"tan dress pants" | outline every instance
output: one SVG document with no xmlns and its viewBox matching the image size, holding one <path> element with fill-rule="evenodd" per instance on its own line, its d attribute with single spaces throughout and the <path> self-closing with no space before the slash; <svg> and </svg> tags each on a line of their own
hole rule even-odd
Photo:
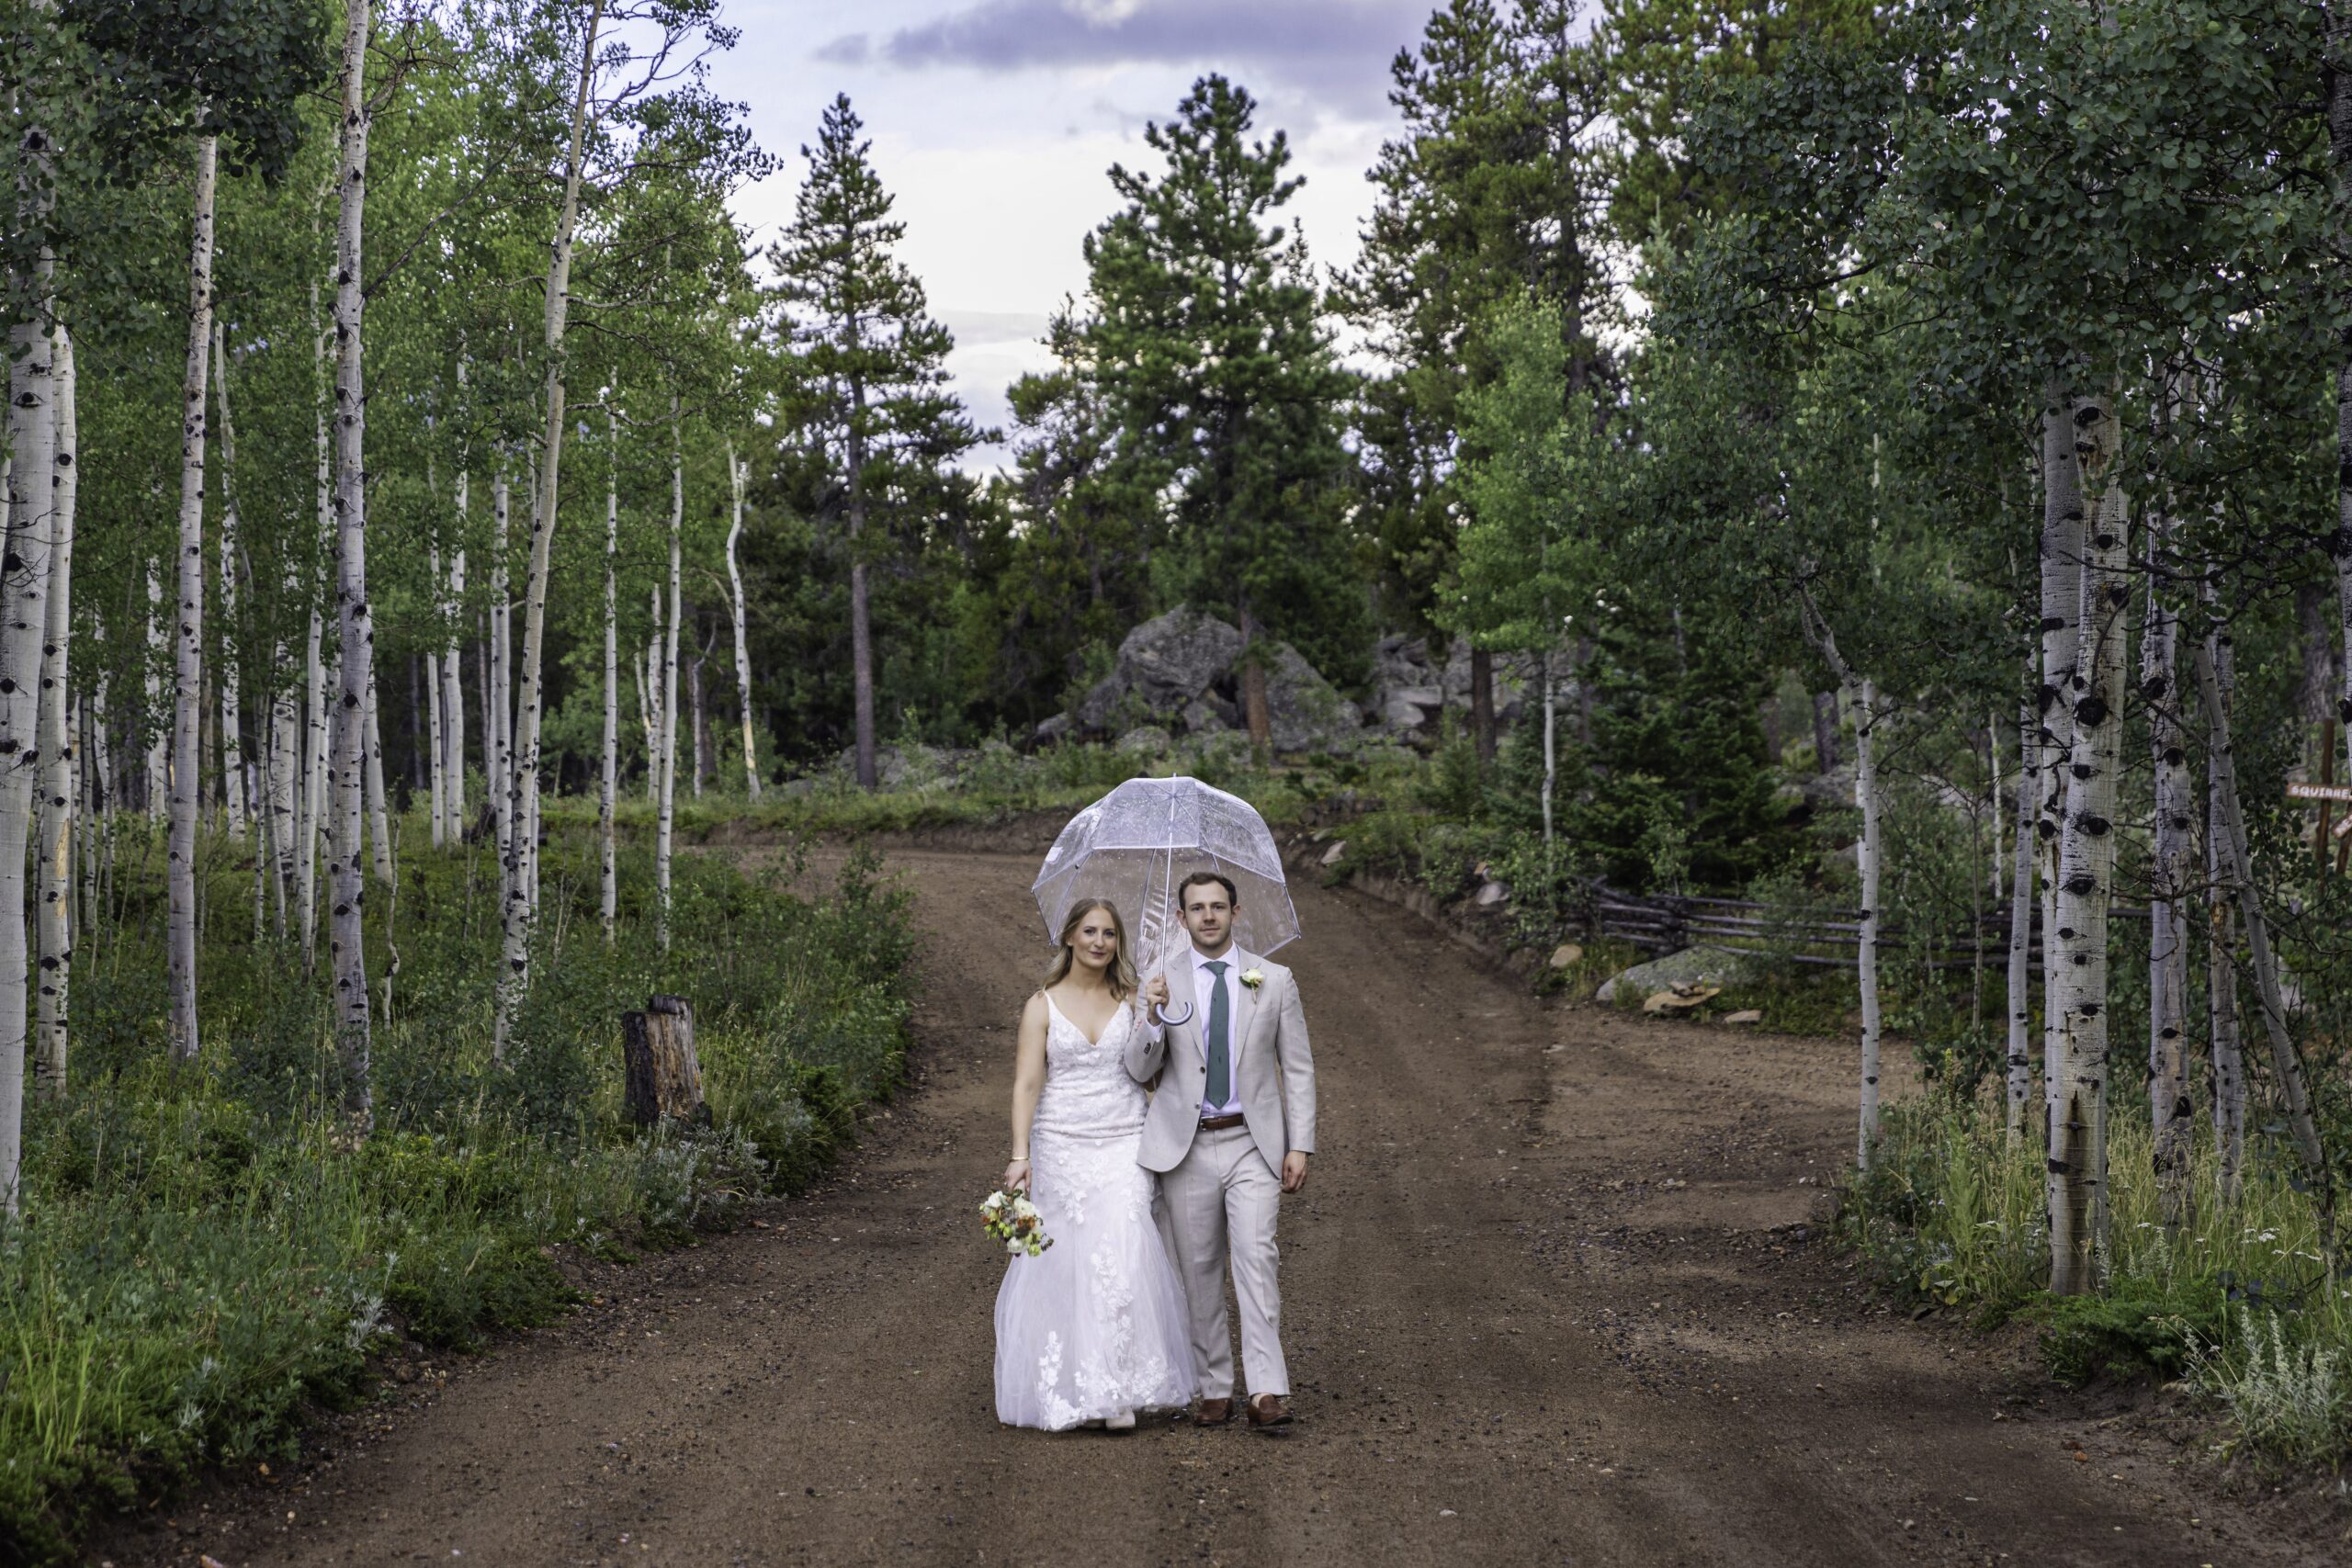
<svg viewBox="0 0 2352 1568">
<path fill-rule="evenodd" d="M 1187 1295 L 1194 1355 L 1203 1398 L 1231 1398 L 1236 1375 L 1224 1284 L 1229 1264 L 1241 1319 L 1242 1368 L 1249 1394 L 1289 1394 L 1290 1385 L 1279 1336 L 1280 1315 L 1275 1232 L 1281 1185 L 1246 1126 L 1198 1131 L 1182 1162 L 1160 1178 L 1170 1255 Z"/>
</svg>

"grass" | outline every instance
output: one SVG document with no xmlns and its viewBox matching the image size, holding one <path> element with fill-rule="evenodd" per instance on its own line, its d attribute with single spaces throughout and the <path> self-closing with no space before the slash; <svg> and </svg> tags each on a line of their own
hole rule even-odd
<svg viewBox="0 0 2352 1568">
<path fill-rule="evenodd" d="M 401 954 L 389 1021 L 377 1014 L 375 1135 L 357 1140 L 343 1120 L 322 980 L 304 982 L 300 952 L 250 930 L 251 868 L 229 844 L 208 842 L 200 860 L 208 917 L 198 987 L 206 1044 L 197 1062 L 175 1071 L 162 1050 L 158 858 L 127 822 L 108 916 L 78 942 L 72 1098 L 29 1107 L 22 1218 L 0 1238 L 0 1562 L 64 1562 L 96 1515 L 217 1465 L 287 1454 L 311 1410 L 365 1399 L 375 1382 L 369 1357 L 393 1336 L 458 1348 L 548 1321 L 571 1304 L 564 1250 L 616 1258 L 732 1224 L 753 1197 L 798 1190 L 854 1134 L 857 1106 L 888 1094 L 901 1074 L 911 942 L 903 897 L 881 884 L 873 857 L 854 855 L 828 897 L 807 900 L 788 891 L 796 865 L 753 879 L 719 856 L 682 857 L 676 866 L 677 950 L 664 956 L 650 939 L 650 860 L 634 846 L 624 856 L 619 940 L 608 950 L 597 930 L 592 840 L 559 820 L 550 841 L 534 988 L 503 1063 L 488 1059 L 495 868 L 479 850 L 402 854 L 399 899 L 385 898 L 369 971 L 381 984 L 391 942 Z M 621 1116 L 616 1014 L 657 989 L 692 998 L 712 1123 L 640 1136 Z"/>
<path fill-rule="evenodd" d="M 2343 1369 L 2352 1342 L 2352 1284 L 2328 1278 L 2319 1241 L 2317 1209 L 2282 1141 L 2257 1139 L 2239 1197 L 2221 1202 L 2212 1150 L 2201 1148 L 2194 1164 L 2195 1214 L 2176 1235 L 2161 1224 L 2145 1122 L 2120 1105 L 2113 1116 L 2109 1159 L 2110 1235 L 2106 1290 L 2098 1296 L 2052 1298 L 2043 1289 L 2049 1265 L 2042 1159 L 2034 1139 L 2008 1139 L 1994 1109 L 1938 1095 L 1891 1107 L 1872 1170 L 1853 1178 L 1843 1193 L 1838 1229 L 1881 1284 L 1904 1299 L 1953 1306 L 1987 1327 L 2018 1318 L 2037 1325 L 2044 1365 L 2062 1382 L 2147 1376 L 2183 1383 L 2229 1416 L 2233 1446 L 2262 1454 L 2340 1466 L 2352 1453 L 2352 1389 Z"/>
</svg>

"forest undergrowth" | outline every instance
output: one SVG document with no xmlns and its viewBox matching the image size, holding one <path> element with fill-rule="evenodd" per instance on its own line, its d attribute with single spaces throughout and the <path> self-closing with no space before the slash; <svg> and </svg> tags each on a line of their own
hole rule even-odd
<svg viewBox="0 0 2352 1568">
<path fill-rule="evenodd" d="M 1837 1231 L 1878 1284 L 1902 1302 L 1952 1307 L 1985 1331 L 2019 1319 L 2036 1325 L 2042 1364 L 2062 1383 L 2155 1379 L 2225 1417 L 2218 1452 L 2341 1468 L 2352 1455 L 2352 1285 L 2328 1275 L 2318 1210 L 2280 1124 L 2269 1120 L 2249 1141 L 2247 1165 L 2235 1200 L 2201 1201 L 2176 1227 L 2164 1222 L 2145 1118 L 2118 1103 L 2110 1155 L 2111 1238 L 2104 1294 L 2051 1296 L 2044 1159 L 2037 1137 L 2010 1138 L 1991 1102 L 1934 1094 L 1891 1107 L 1872 1168 L 1851 1177 L 1842 1192 Z M 2201 1135 L 2194 1169 L 2200 1195 L 2221 1190 L 2217 1155 L 2210 1135 Z"/>
<path fill-rule="evenodd" d="M 359 1141 L 343 1120 L 327 987 L 303 981 L 300 947 L 253 933 L 251 855 L 221 838 L 204 842 L 203 1055 L 175 1071 L 163 1046 L 161 836 L 122 818 L 103 929 L 85 932 L 76 976 L 75 1091 L 29 1114 L 23 1218 L 0 1247 L 0 1561 L 61 1560 L 96 1515 L 216 1466 L 288 1455 L 309 1412 L 367 1397 L 373 1353 L 400 1338 L 468 1351 L 494 1333 L 544 1324 L 569 1305 L 564 1249 L 615 1261 L 736 1224 L 754 1198 L 797 1190 L 854 1135 L 858 1107 L 888 1095 L 902 1074 L 912 942 L 904 896 L 881 881 L 877 859 L 858 852 L 822 897 L 796 897 L 791 862 L 755 876 L 714 855 L 677 862 L 673 951 L 652 941 L 646 851 L 624 845 L 621 908 L 610 946 L 599 929 L 594 839 L 559 822 L 550 834 L 535 981 L 501 1062 L 490 1059 L 498 867 L 484 849 L 405 853 L 369 933 L 379 1013 L 375 1043 L 376 1131 Z M 641 1134 L 623 1117 L 618 1017 L 659 991 L 694 1003 L 710 1125 Z"/>
</svg>

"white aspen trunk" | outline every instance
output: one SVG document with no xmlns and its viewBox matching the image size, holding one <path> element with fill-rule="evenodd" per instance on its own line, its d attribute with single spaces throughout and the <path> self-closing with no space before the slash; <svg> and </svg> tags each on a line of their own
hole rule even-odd
<svg viewBox="0 0 2352 1568">
<path fill-rule="evenodd" d="M 2224 1205 L 2234 1204 L 2239 1196 L 2244 1168 L 2246 1100 L 2234 954 L 2233 904 L 2230 893 L 2229 861 L 2218 794 L 2219 778 L 2209 762 L 2229 740 L 2226 721 L 2235 687 L 2232 637 L 2219 616 L 2214 584 L 2210 574 L 2199 585 L 2199 599 L 2206 619 L 2204 659 L 2212 667 L 2221 723 L 2207 714 L 2208 785 L 2206 795 L 2205 864 L 2207 873 L 2209 1032 L 2213 1090 L 2212 1118 L 2216 1157 L 2216 1201 Z"/>
<path fill-rule="evenodd" d="M 382 766 L 382 755 L 376 674 L 371 652 L 368 662 L 365 717 L 365 784 L 372 868 L 378 881 L 388 886 L 393 882 L 394 873 L 387 791 Z"/>
<path fill-rule="evenodd" d="M 507 476 L 502 469 L 492 482 L 493 536 L 488 648 L 490 683 L 485 718 L 492 759 L 487 786 L 492 812 L 495 855 L 499 868 L 501 908 L 512 897 L 514 886 L 513 790 L 514 761 L 511 732 L 513 700 L 506 559 L 512 494 Z"/>
<path fill-rule="evenodd" d="M 2020 700 L 2018 724 L 2020 767 L 2016 797 L 2007 974 L 2007 1128 L 2012 1138 L 2023 1135 L 2031 1090 L 2030 1025 L 2031 987 L 2031 943 L 2035 902 L 2034 897 L 2037 743 L 2037 705 L 2030 694 Z M 2029 645 L 2028 688 L 2033 684 L 2034 660 Z"/>
<path fill-rule="evenodd" d="M 202 642 L 205 578 L 203 516 L 212 282 L 213 208 L 217 187 L 217 137 L 207 135 L 198 141 L 195 178 L 195 209 L 189 268 L 190 309 L 183 391 L 183 431 L 176 581 L 177 597 L 167 866 L 167 943 L 168 1033 L 173 1060 L 191 1061 L 199 1051 L 196 970 L 198 785 L 200 763 L 200 724 L 204 673 Z"/>
<path fill-rule="evenodd" d="M 2044 506 L 2039 549 L 2041 674 L 2037 702 L 2036 773 L 2038 861 L 2044 949 L 2042 1039 L 2045 1096 L 2053 1078 L 2068 978 L 2057 958 L 2057 897 L 2059 849 L 2063 831 L 2067 754 L 2072 737 L 2070 709 L 2080 633 L 2084 520 L 2081 476 L 2073 417 L 2073 399 L 2064 382 L 2054 375 L 2046 382 L 2042 412 L 2041 466 Z"/>
<path fill-rule="evenodd" d="M 443 696 L 440 661 L 438 649 L 425 656 L 430 674 L 423 682 L 426 725 L 426 747 L 430 843 L 436 851 L 452 840 L 448 829 L 447 798 L 444 774 L 447 757 L 443 722 Z M 438 544 L 432 547 L 429 555 L 430 578 L 437 592 L 445 581 Z"/>
<path fill-rule="evenodd" d="M 661 664 L 662 719 L 659 760 L 660 785 L 658 794 L 655 857 L 655 908 L 657 945 L 666 953 L 671 945 L 671 876 L 678 754 L 678 705 L 684 497 L 683 454 L 679 433 L 679 400 L 673 392 L 671 415 L 673 501 L 668 538 L 668 603 Z"/>
<path fill-rule="evenodd" d="M 372 1129 L 371 999 L 365 962 L 365 872 L 361 863 L 366 781 L 372 753 L 368 708 L 372 692 L 372 612 L 367 591 L 365 520 L 362 246 L 365 185 L 370 118 L 363 80 L 372 6 L 366 0 L 351 3 L 343 62 L 343 132 L 334 316 L 337 352 L 334 394 L 336 553 L 340 684 L 333 770 L 333 874 L 330 943 L 345 1112 L 363 1134 Z"/>
<path fill-rule="evenodd" d="M 54 260 L 44 243 L 27 274 L 10 278 L 10 303 L 23 310 L 9 326 L 8 466 L 6 491 L 6 576 L 0 582 L 0 668 L 13 676 L 0 691 L 0 736 L 8 761 L 0 771 L 0 1210 L 13 1218 L 19 1211 L 23 1101 L 28 1046 L 29 942 L 24 913 L 24 875 L 38 780 L 40 709 L 37 682 L 22 675 L 40 669 L 46 625 L 48 543 L 52 528 L 58 446 L 55 375 Z M 51 206 L 46 177 L 53 157 L 46 129 L 29 124 L 19 141 L 18 216 L 45 232 Z"/>
<path fill-rule="evenodd" d="M 145 705 L 142 718 L 147 743 L 145 761 L 146 790 L 145 811 L 151 821 L 164 820 L 169 798 L 170 752 L 170 730 L 158 720 L 164 707 L 162 670 L 167 644 L 163 617 L 163 592 L 159 566 L 152 557 L 146 560 L 146 583 L 149 612 L 147 629 L 147 660 L 144 678 Z"/>
<path fill-rule="evenodd" d="M 241 728 L 241 677 L 234 649 L 236 607 L 236 558 L 239 515 L 234 498 L 235 461 L 234 428 L 230 406 L 224 327 L 216 314 L 210 323 L 212 379 L 220 417 L 221 525 L 219 555 L 219 664 L 220 728 L 224 818 L 229 837 L 241 842 L 245 836 L 247 809 Z"/>
<path fill-rule="evenodd" d="M 693 763 L 690 773 L 694 797 L 700 799 L 704 791 L 711 749 L 705 681 L 705 671 L 710 650 L 710 638 L 706 637 L 703 648 L 684 664 L 687 710 L 691 716 Z"/>
<path fill-rule="evenodd" d="M 466 829 L 466 750 L 461 647 L 458 634 L 465 586 L 466 555 L 462 547 L 453 553 L 448 580 L 447 642 L 428 672 L 440 688 L 444 749 L 443 768 L 448 840 L 453 845 L 460 840 Z M 461 470 L 458 485 L 458 513 L 461 527 L 467 513 L 468 476 Z"/>
<path fill-rule="evenodd" d="M 2120 427 L 2109 402 L 2081 397 L 2073 412 L 2084 487 L 2092 499 L 2085 533 L 2081 635 L 2075 662 L 2072 741 L 2065 766 L 2065 796 L 2058 869 L 2057 914 L 2047 964 L 2053 998 L 2060 1005 L 2058 1055 L 2045 1086 L 2049 1118 L 2047 1189 L 2052 1247 L 2051 1290 L 2055 1294 L 2093 1293 L 2103 1281 L 2107 1247 L 2107 1119 L 2109 1037 L 2108 928 L 2112 892 L 2126 661 L 2126 503 L 2120 473 Z"/>
<path fill-rule="evenodd" d="M 516 815 L 527 825 L 537 818 L 538 756 L 545 604 L 552 537 L 559 500 L 566 391 L 564 345 L 571 270 L 591 96 L 595 70 L 595 45 L 604 12 L 604 0 L 594 0 L 583 32 L 577 88 L 571 115 L 564 190 L 552 243 L 545 295 L 545 349 L 548 357 L 545 391 L 545 431 L 526 592 L 521 680 L 516 718 Z M 536 839 L 528 836 L 518 845 L 519 889 L 511 889 L 504 916 L 504 967 L 499 989 L 492 1054 L 499 1056 L 528 984 L 530 939 L 536 913 Z"/>
<path fill-rule="evenodd" d="M 76 746 L 77 831 L 79 906 L 76 921 L 77 932 L 96 930 L 99 864 L 96 845 L 103 825 L 100 807 L 105 752 L 102 741 L 102 711 L 94 694 L 77 703 L 78 742 Z"/>
<path fill-rule="evenodd" d="M 730 585 L 735 668 L 738 688 L 743 756 L 748 798 L 755 804 L 761 799 L 762 785 L 755 738 L 744 588 L 737 551 L 743 526 L 744 503 L 748 481 L 748 463 L 738 461 L 730 440 L 728 450 L 732 507 L 726 553 Z"/>
<path fill-rule="evenodd" d="M 639 709 L 640 728 L 644 738 L 644 751 L 649 761 L 648 773 L 649 780 L 655 773 L 650 760 L 656 755 L 654 705 L 647 687 L 647 660 L 632 655 L 629 663 L 631 676 Z"/>
<path fill-rule="evenodd" d="M 476 628 L 479 635 L 475 649 L 476 676 L 478 686 L 479 705 L 482 713 L 482 758 L 485 773 L 485 808 L 496 821 L 496 798 L 502 792 L 497 782 L 494 705 L 492 692 L 490 618 L 486 610 L 481 615 Z"/>
<path fill-rule="evenodd" d="M 1883 805 L 1876 767 L 1876 731 L 1883 719 L 1873 682 L 1857 675 L 1840 654 L 1833 631 L 1813 600 L 1808 584 L 1797 583 L 1802 628 L 1808 642 L 1820 653 L 1842 690 L 1851 694 L 1856 738 L 1856 800 L 1862 816 L 1862 836 L 1856 852 L 1862 905 L 1858 924 L 1858 986 L 1861 1020 L 1857 1166 L 1869 1170 L 1880 1125 L 1880 1055 L 1883 1021 L 1877 964 L 1880 924 Z M 1877 464 L 1873 460 L 1873 491 L 1877 485 Z"/>
<path fill-rule="evenodd" d="M 328 693 L 333 674 L 325 660 L 323 616 L 314 596 L 308 620 L 306 645 L 306 675 L 301 768 L 297 792 L 297 830 L 289 849 L 293 868 L 290 890 L 297 908 L 296 931 L 303 950 L 306 975 L 314 971 L 316 952 L 317 865 L 321 832 L 326 808 L 325 774 L 330 748 Z"/>
<path fill-rule="evenodd" d="M 275 929 L 281 942 L 288 935 L 287 903 L 294 874 L 295 837 L 302 750 L 301 687 L 288 676 L 293 650 L 282 636 L 275 642 L 271 678 L 277 684 L 271 697 L 268 721 L 266 779 L 269 852 L 274 867 L 273 892 Z M 290 565 L 285 575 L 285 603 L 294 604 L 299 591 L 299 578 Z"/>
<path fill-rule="evenodd" d="M 2193 799 L 2180 713 L 2177 671 L 2178 615 L 2171 608 L 2164 574 L 2169 570 L 2169 518 L 2154 502 L 2148 509 L 2148 592 L 2143 636 L 2141 693 L 2149 715 L 2154 786 L 2154 820 L 2151 878 L 2149 1090 L 2160 1224 L 2177 1240 L 2193 1215 L 2192 1170 L 2195 1124 L 2186 1022 L 2188 974 L 2188 900 L 2192 897 L 2191 843 Z"/>
<path fill-rule="evenodd" d="M 657 585 L 650 593 L 650 631 L 641 661 L 641 705 L 644 710 L 647 762 L 646 791 L 648 803 L 658 809 L 661 789 L 663 726 L 665 719 L 662 690 L 662 654 L 665 613 L 661 590 Z"/>
<path fill-rule="evenodd" d="M 323 604 L 335 542 L 334 449 L 328 428 L 326 372 L 329 329 L 321 323 L 314 336 L 315 528 L 319 557 L 308 581 L 304 729 L 292 886 L 298 908 L 297 922 L 306 976 L 314 973 L 317 956 L 317 876 L 320 842 L 327 810 L 326 772 L 331 750 L 329 688 L 340 682 L 326 663 Z M 313 283 L 311 293 L 312 320 L 319 323 L 318 290 Z"/>
<path fill-rule="evenodd" d="M 75 369 L 72 339 L 61 322 L 56 332 L 53 361 L 55 464 L 40 701 L 41 786 L 40 791 L 39 979 L 35 1087 L 45 1098 L 62 1098 L 67 1087 L 70 989 L 73 958 L 74 843 L 80 757 L 70 720 L 71 581 L 79 467 Z"/>
<path fill-rule="evenodd" d="M 2256 883 L 2234 774 L 2233 750 L 2213 663 L 2202 646 L 2196 650 L 2197 678 L 2211 732 L 2221 741 L 2210 753 L 2215 803 L 2233 891 L 2244 918 L 2259 1013 L 2269 1049 L 2274 1088 L 2283 1104 L 2289 1131 L 2310 1177 L 2320 1213 L 2320 1236 L 2324 1266 L 2331 1280 L 2336 1276 L 2333 1179 L 2301 1065 L 2287 1028 L 2287 1013 L 2258 886 Z"/>
<path fill-rule="evenodd" d="M 606 539 L 605 546 L 604 703 L 599 812 L 600 874 L 601 881 L 600 919 L 605 943 L 609 949 L 615 942 L 617 899 L 616 827 L 618 761 L 618 649 L 616 572 L 618 499 L 617 494 L 617 419 L 608 409 L 608 438 L 611 448 L 611 465 L 608 474 Z"/>
<path fill-rule="evenodd" d="M 444 609 L 447 642 L 428 661 L 428 675 L 439 689 L 444 739 L 441 755 L 447 840 L 453 846 L 460 841 L 466 829 L 466 771 L 464 704 L 460 640 L 466 574 L 466 550 L 470 495 L 470 446 L 461 455 L 455 490 L 456 538 L 452 548 Z M 468 400 L 469 367 L 461 340 L 456 376 L 460 404 Z M 436 577 L 436 592 L 444 581 Z"/>
<path fill-rule="evenodd" d="M 1856 798 L 1862 814 L 1863 829 L 1858 861 L 1862 905 L 1858 937 L 1858 981 L 1861 1016 L 1858 1168 L 1869 1170 L 1879 1133 L 1880 1111 L 1879 1077 L 1882 1018 L 1878 974 L 1883 810 L 1876 769 L 1876 733 L 1880 718 L 1876 692 L 1871 680 L 1862 679 L 1856 684 Z"/>
</svg>

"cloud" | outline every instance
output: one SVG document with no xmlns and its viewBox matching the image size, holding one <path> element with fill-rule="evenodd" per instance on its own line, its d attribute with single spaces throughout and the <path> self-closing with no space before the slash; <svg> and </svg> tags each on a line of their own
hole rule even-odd
<svg viewBox="0 0 2352 1568">
<path fill-rule="evenodd" d="M 815 52 L 815 59 L 826 63 L 853 66 L 860 66 L 867 63 L 872 52 L 868 35 L 861 32 L 842 35 L 820 46 Z"/>
<path fill-rule="evenodd" d="M 1249 84 L 1253 76 L 1268 77 L 1334 111 L 1358 116 L 1385 114 L 1388 63 L 1400 46 L 1418 41 L 1430 0 L 981 0 L 978 4 L 892 32 L 876 48 L 861 34 L 846 35 L 822 47 L 822 57 L 850 49 L 907 71 L 955 66 L 993 73 L 1082 66 L 1162 65 L 1222 69 Z"/>
</svg>

